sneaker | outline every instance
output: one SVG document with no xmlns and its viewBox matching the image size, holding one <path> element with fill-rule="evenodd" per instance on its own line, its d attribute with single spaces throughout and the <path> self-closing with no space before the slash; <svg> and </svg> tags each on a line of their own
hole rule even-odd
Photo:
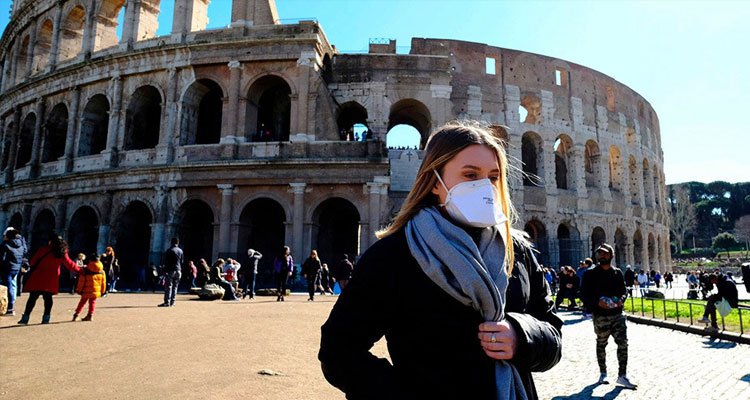
<svg viewBox="0 0 750 400">
<path fill-rule="evenodd" d="M 702 319 L 697 320 L 697 323 L 704 324 L 709 324 L 710 322 L 710 320 L 706 317 L 700 318 Z"/>
<path fill-rule="evenodd" d="M 608 384 L 607 375 L 606 373 L 601 373 L 597 382 L 599 384 Z"/>
<path fill-rule="evenodd" d="M 629 381 L 629 380 L 626 375 L 622 375 L 620 376 L 619 376 L 616 382 L 616 384 L 626 388 L 629 389 L 636 389 L 637 387 L 638 386 Z"/>
<path fill-rule="evenodd" d="M 92 321 L 92 314 L 88 314 L 80 321 Z"/>
<path fill-rule="evenodd" d="M 16 315 L 14 310 L 7 310 L 5 314 L 5 315 L 10 316 L 14 316 Z"/>
<path fill-rule="evenodd" d="M 159 307 L 168 307 L 170 306 L 169 303 L 162 303 L 157 306 Z"/>
</svg>

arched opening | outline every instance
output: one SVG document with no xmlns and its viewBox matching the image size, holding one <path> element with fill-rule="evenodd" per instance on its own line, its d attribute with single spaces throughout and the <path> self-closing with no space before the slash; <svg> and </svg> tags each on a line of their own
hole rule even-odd
<svg viewBox="0 0 750 400">
<path fill-rule="evenodd" d="M 221 88 L 216 82 L 206 79 L 202 79 L 193 83 L 184 94 L 182 101 L 180 136 L 180 145 L 215 144 L 220 142 L 223 106 L 223 93 Z"/>
<path fill-rule="evenodd" d="M 399 125 L 409 125 L 418 131 L 420 135 L 419 149 L 423 149 L 432 128 L 432 122 L 431 115 L 427 107 L 422 103 L 414 99 L 403 99 L 392 105 L 390 109 L 387 129 L 389 133 L 395 127 Z"/>
<path fill-rule="evenodd" d="M 530 220 L 524 227 L 524 231 L 529 234 L 529 238 L 539 252 L 537 255 L 539 262 L 546 265 L 549 265 L 549 250 L 547 234 L 544 226 L 539 220 Z"/>
<path fill-rule="evenodd" d="M 584 160 L 586 187 L 589 188 L 594 188 L 599 187 L 600 181 L 601 166 L 600 168 L 601 157 L 598 145 L 594 140 L 590 140 L 586 142 L 585 149 Z"/>
<path fill-rule="evenodd" d="M 543 168 L 543 154 L 542 141 L 540 136 L 533 132 L 526 132 L 522 137 L 522 160 L 523 182 L 524 186 L 542 186 Z"/>
<path fill-rule="evenodd" d="M 614 191 L 618 192 L 622 192 L 622 167 L 621 154 L 619 149 L 615 146 L 611 146 L 609 150 L 609 188 Z"/>
<path fill-rule="evenodd" d="M 13 133 L 15 130 L 15 124 L 11 121 L 5 128 L 4 130 L 2 148 L 2 154 L 0 158 L 0 171 L 4 171 L 8 166 L 10 162 L 10 150 L 13 143 Z"/>
<path fill-rule="evenodd" d="M 652 233 L 648 233 L 648 251 L 649 269 L 658 269 L 658 261 L 656 258 L 656 245 L 654 237 Z"/>
<path fill-rule="evenodd" d="M 52 211 L 48 209 L 44 209 L 36 217 L 33 223 L 30 246 L 30 254 L 32 254 L 41 247 L 47 245 L 49 241 L 55 233 L 55 217 Z"/>
<path fill-rule="evenodd" d="M 71 219 L 68 228 L 68 241 L 70 253 L 70 257 L 74 258 L 76 254 L 81 253 L 88 255 L 97 251 L 97 247 L 99 232 L 99 223 L 97 215 L 93 208 L 86 206 L 82 206 L 76 210 Z"/>
<path fill-rule="evenodd" d="M 541 102 L 538 97 L 534 96 L 525 96 L 521 101 L 519 110 L 519 114 L 520 122 L 527 124 L 539 124 L 541 121 Z M 521 109 L 525 110 L 525 115 L 521 113 Z"/>
<path fill-rule="evenodd" d="M 126 0 L 102 0 L 95 18 L 95 27 L 94 44 L 93 49 L 96 51 L 117 45 L 119 42 L 118 28 L 124 19 L 125 8 L 124 5 Z"/>
<path fill-rule="evenodd" d="M 243 265 L 248 265 L 247 250 L 251 248 L 261 253 L 263 257 L 259 260 L 257 283 L 259 287 L 268 287 L 273 286 L 273 260 L 278 255 L 285 244 L 285 237 L 286 215 L 284 210 L 278 202 L 268 198 L 259 198 L 246 205 L 240 214 L 238 234 L 238 247 L 237 251 L 238 259 Z M 303 255 L 292 254 L 297 259 Z"/>
<path fill-rule="evenodd" d="M 21 127 L 17 150 L 15 168 L 21 168 L 30 162 L 32 153 L 33 139 L 36 122 L 36 115 L 33 113 L 29 113 L 26 117 Z"/>
<path fill-rule="evenodd" d="M 33 73 L 40 72 L 44 70 L 50 63 L 50 55 L 52 43 L 53 29 L 53 23 L 51 19 L 47 19 L 42 24 L 37 34 L 34 55 L 34 60 Z"/>
<path fill-rule="evenodd" d="M 559 255 L 559 265 L 575 266 L 574 254 L 578 253 L 576 247 L 577 241 L 573 240 L 569 229 L 565 224 L 559 224 L 557 231 L 557 236 Z"/>
<path fill-rule="evenodd" d="M 558 189 L 568 189 L 572 187 L 572 178 L 569 173 L 570 152 L 572 148 L 572 139 L 566 135 L 560 135 L 556 140 L 553 148 L 555 156 L 555 169 L 556 185 Z"/>
<path fill-rule="evenodd" d="M 290 133 L 291 109 L 291 89 L 285 80 L 277 76 L 271 75 L 258 79 L 249 90 L 247 98 L 246 124 L 246 130 L 249 140 L 255 142 L 288 141 Z"/>
<path fill-rule="evenodd" d="M 619 265 L 621 269 L 624 269 L 625 264 L 629 263 L 628 262 L 627 247 L 627 237 L 619 227 L 615 232 L 615 241 L 614 245 L 615 251 L 615 265 Z"/>
<path fill-rule="evenodd" d="M 120 282 L 124 287 L 137 288 L 143 288 L 145 284 L 142 280 L 145 275 L 145 271 L 149 264 L 152 216 L 151 211 L 142 201 L 133 201 L 122 211 L 115 221 L 112 237 L 114 237 L 114 247 L 120 266 Z"/>
<path fill-rule="evenodd" d="M 81 119 L 81 124 L 78 148 L 78 156 L 87 156 L 99 153 L 105 149 L 107 140 L 109 120 L 109 112 L 110 108 L 108 100 L 104 94 L 99 94 L 92 97 L 85 106 Z"/>
<path fill-rule="evenodd" d="M 190 260 L 195 261 L 197 266 L 199 258 L 204 258 L 210 265 L 213 252 L 214 224 L 214 214 L 210 207 L 204 202 L 200 200 L 188 200 L 180 206 L 176 214 L 174 223 L 177 236 L 180 241 L 180 246 L 183 250 L 185 263 Z"/>
<path fill-rule="evenodd" d="M 153 148 L 158 144 L 159 140 L 161 117 L 161 107 L 162 99 L 158 90 L 152 86 L 142 86 L 135 91 L 131 97 L 126 113 L 125 136 L 124 150 L 136 150 Z"/>
<path fill-rule="evenodd" d="M 30 59 L 30 38 L 27 34 L 21 42 L 21 46 L 19 50 L 19 57 L 17 61 L 17 66 L 16 81 L 22 81 L 27 73 L 28 75 L 28 69 L 31 65 L 33 60 Z"/>
<path fill-rule="evenodd" d="M 386 136 L 386 146 L 390 149 L 420 149 L 421 136 L 418 130 L 410 125 L 401 124 L 395 126 L 391 129 L 389 131 Z"/>
<path fill-rule="evenodd" d="M 339 261 L 343 254 L 348 254 L 351 259 L 359 254 L 359 246 L 360 230 L 359 226 L 360 216 L 355 206 L 347 200 L 340 198 L 332 198 L 326 200 L 319 205 L 313 214 L 313 240 L 312 247 L 316 249 L 322 261 L 331 265 Z"/>
<path fill-rule="evenodd" d="M 606 234 L 603 228 L 599 227 L 595 227 L 592 231 L 591 238 L 591 252 L 590 252 L 592 259 L 595 254 L 595 250 L 602 244 L 606 242 Z"/>
<path fill-rule="evenodd" d="M 83 37 L 83 29 L 86 16 L 85 10 L 79 5 L 73 8 L 62 23 L 59 47 L 59 61 L 62 62 L 76 57 L 82 51 Z"/>
<path fill-rule="evenodd" d="M 633 237 L 634 263 L 637 266 L 643 269 L 647 269 L 647 266 L 643 265 L 643 239 L 640 230 L 636 230 Z"/>
<path fill-rule="evenodd" d="M 629 181 L 630 187 L 631 203 L 636 205 L 639 204 L 639 184 L 638 178 L 637 163 L 634 157 L 630 155 L 629 160 Z"/>
<path fill-rule="evenodd" d="M 338 110 L 337 123 L 339 130 L 339 134 L 340 140 L 351 141 L 351 140 L 362 141 L 371 136 L 367 123 L 367 110 L 358 103 L 351 101 L 341 105 Z"/>
<path fill-rule="evenodd" d="M 43 163 L 57 160 L 64 155 L 67 134 L 68 122 L 68 109 L 62 102 L 54 107 L 47 118 L 42 156 Z"/>
</svg>

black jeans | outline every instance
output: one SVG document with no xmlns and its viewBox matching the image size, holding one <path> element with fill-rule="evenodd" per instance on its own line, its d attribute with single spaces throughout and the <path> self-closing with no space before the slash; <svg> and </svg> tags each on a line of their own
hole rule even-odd
<svg viewBox="0 0 750 400">
<path fill-rule="evenodd" d="M 277 290 L 278 296 L 283 297 L 286 293 L 287 286 L 289 275 L 287 272 L 283 272 L 278 273 L 277 276 Z"/>
<path fill-rule="evenodd" d="M 30 292 L 30 296 L 25 308 L 24 314 L 30 315 L 34 308 L 39 297 L 42 296 L 44 301 L 44 315 L 50 315 L 53 304 L 53 294 L 49 292 L 37 291 Z"/>
<path fill-rule="evenodd" d="M 308 278 L 307 281 L 307 287 L 310 299 L 313 299 L 314 297 L 316 286 L 316 278 L 311 278 L 313 279 Z"/>
<path fill-rule="evenodd" d="M 577 305 L 575 296 L 576 294 L 574 290 L 566 288 L 562 288 L 558 291 L 555 303 L 555 308 L 558 308 L 564 299 L 567 298 L 569 301 L 569 307 L 576 307 Z"/>
</svg>

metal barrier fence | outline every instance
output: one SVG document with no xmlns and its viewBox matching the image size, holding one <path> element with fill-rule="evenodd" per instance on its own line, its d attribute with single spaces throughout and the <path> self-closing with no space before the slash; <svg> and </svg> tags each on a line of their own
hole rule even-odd
<svg viewBox="0 0 750 400">
<path fill-rule="evenodd" d="M 697 309 L 701 315 L 705 311 L 707 302 L 703 301 L 703 304 L 686 301 L 661 299 L 650 297 L 629 297 L 630 311 L 625 311 L 637 315 L 640 308 L 640 316 L 647 316 L 653 319 L 657 319 L 657 314 L 665 321 L 674 320 L 678 323 L 688 323 L 693 326 L 699 318 L 695 318 L 694 309 Z M 739 335 L 744 335 L 744 320 L 750 318 L 750 307 L 740 304 L 738 308 L 733 308 L 726 320 L 717 310 L 717 322 L 721 320 L 721 331 L 736 331 L 738 327 Z M 738 317 L 738 324 L 731 323 L 728 330 L 727 319 L 736 314 Z M 680 312 L 681 309 L 687 311 L 687 317 L 681 317 Z M 657 311 L 657 303 L 661 303 L 661 310 Z M 674 316 L 670 318 L 671 311 L 674 311 Z"/>
</svg>

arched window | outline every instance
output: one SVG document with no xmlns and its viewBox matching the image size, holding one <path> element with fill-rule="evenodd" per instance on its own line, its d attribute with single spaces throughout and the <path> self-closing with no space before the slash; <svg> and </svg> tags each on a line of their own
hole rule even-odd
<svg viewBox="0 0 750 400">
<path fill-rule="evenodd" d="M 53 23 L 51 19 L 47 19 L 41 25 L 37 34 L 37 40 L 35 45 L 34 58 L 34 64 L 32 73 L 42 72 L 46 67 L 50 65 L 50 54 L 52 45 L 53 27 Z"/>
<path fill-rule="evenodd" d="M 523 182 L 524 186 L 539 186 L 543 185 L 543 150 L 541 137 L 537 134 L 533 132 L 526 132 L 522 137 L 522 144 Z"/>
<path fill-rule="evenodd" d="M 402 99 L 391 106 L 389 115 L 388 128 L 389 132 L 398 125 L 409 125 L 418 131 L 420 135 L 419 149 L 424 148 L 432 128 L 432 123 L 431 114 L 426 106 L 418 100 L 412 99 Z"/>
<path fill-rule="evenodd" d="M 367 110 L 358 103 L 351 101 L 343 104 L 338 108 L 337 122 L 340 140 L 350 141 L 353 140 L 362 141 L 371 136 L 367 124 Z"/>
<path fill-rule="evenodd" d="M 97 51 L 117 45 L 120 41 L 118 37 L 118 28 L 124 19 L 125 7 L 124 7 L 126 0 L 103 0 L 99 5 L 95 19 L 95 30 L 93 51 Z"/>
<path fill-rule="evenodd" d="M 58 62 L 62 62 L 75 58 L 82 51 L 84 23 L 86 16 L 85 10 L 80 5 L 74 7 L 68 14 L 62 24 L 60 37 Z"/>
<path fill-rule="evenodd" d="M 555 171 L 556 185 L 558 189 L 570 189 L 573 185 L 573 180 L 569 170 L 572 171 L 569 167 L 571 157 L 570 154 L 572 147 L 572 139 L 566 135 L 559 135 L 554 144 L 555 164 Z"/>
<path fill-rule="evenodd" d="M 125 134 L 124 150 L 136 150 L 153 148 L 158 144 L 160 131 L 161 117 L 161 106 L 162 100 L 161 95 L 155 87 L 151 86 L 142 86 L 135 91 L 131 97 L 126 113 Z"/>
<path fill-rule="evenodd" d="M 538 97 L 534 96 L 525 96 L 521 101 L 519 110 L 519 114 L 520 122 L 533 125 L 542 123 L 541 102 Z M 525 111 L 523 113 L 520 111 Z"/>
<path fill-rule="evenodd" d="M 55 106 L 50 113 L 47 119 L 45 132 L 44 143 L 41 162 L 47 162 L 54 161 L 60 158 L 64 155 L 67 135 L 68 121 L 68 108 L 62 103 Z"/>
<path fill-rule="evenodd" d="M 78 156 L 87 156 L 99 153 L 105 149 L 106 145 L 108 130 L 110 105 L 107 97 L 101 93 L 92 97 L 85 106 L 81 119 L 80 134 L 78 148 Z"/>
<path fill-rule="evenodd" d="M 214 80 L 202 79 L 193 83 L 183 95 L 181 115 L 180 145 L 207 144 L 220 143 L 223 109 L 223 93 L 221 88 Z"/>
<path fill-rule="evenodd" d="M 615 146 L 611 146 L 609 150 L 609 188 L 614 191 L 618 192 L 622 192 L 622 166 L 620 150 Z"/>
<path fill-rule="evenodd" d="M 255 142 L 288 141 L 290 133 L 291 103 L 291 89 L 285 80 L 277 76 L 270 75 L 259 79 L 249 88 L 246 117 L 246 130 L 248 139 Z"/>
<path fill-rule="evenodd" d="M 586 177 L 586 188 L 594 188 L 599 187 L 600 181 L 601 165 L 600 167 L 601 157 L 598 145 L 594 140 L 586 141 L 584 159 L 584 166 Z"/>
<path fill-rule="evenodd" d="M 37 116 L 33 113 L 29 113 L 22 123 L 18 143 L 15 168 L 21 168 L 30 162 L 32 153 L 33 140 Z"/>
</svg>

